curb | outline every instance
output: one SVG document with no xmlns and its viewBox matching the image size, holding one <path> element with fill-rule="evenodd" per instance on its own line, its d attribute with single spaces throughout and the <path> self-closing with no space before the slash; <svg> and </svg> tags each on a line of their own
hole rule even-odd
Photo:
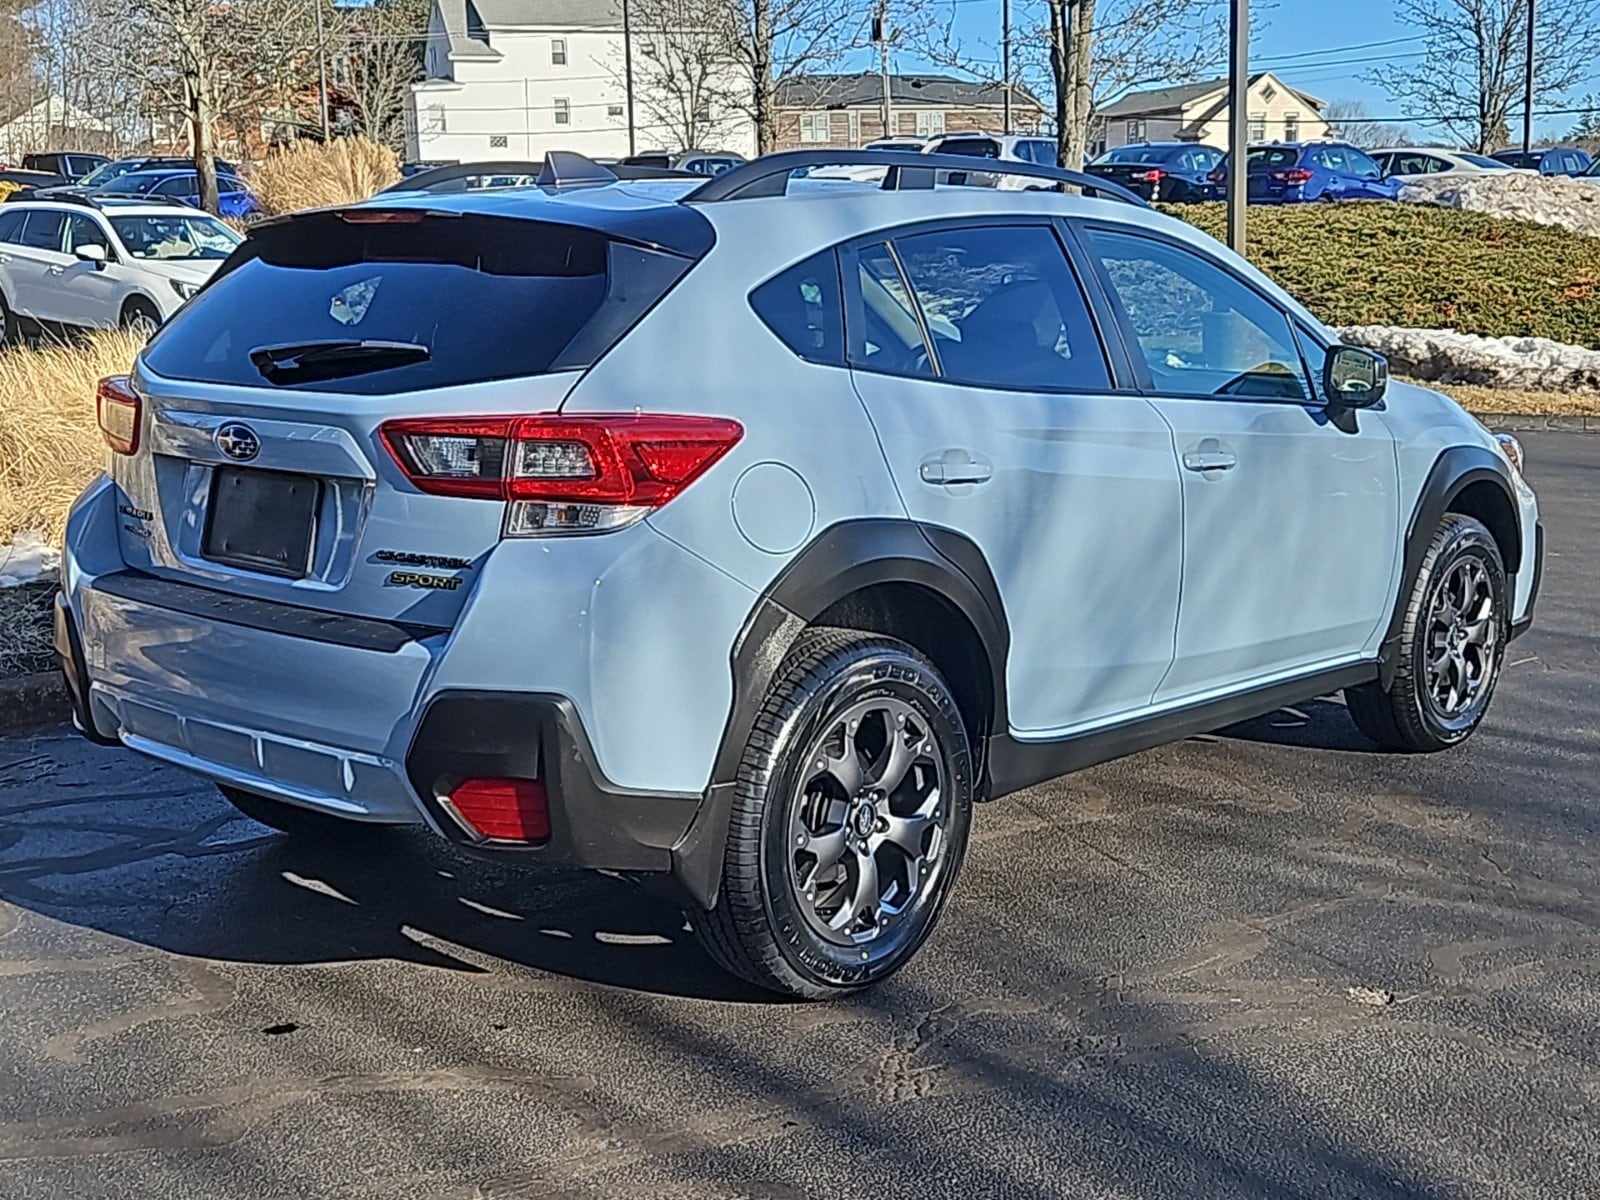
<svg viewBox="0 0 1600 1200">
<path fill-rule="evenodd" d="M 70 715 L 65 688 L 60 675 L 54 671 L 0 680 L 0 734 L 31 732 L 60 724 L 69 719 Z"/>
<path fill-rule="evenodd" d="M 1530 414 L 1474 413 L 1474 417 L 1492 432 L 1577 432 L 1600 433 L 1600 416 L 1567 416 Z"/>
</svg>

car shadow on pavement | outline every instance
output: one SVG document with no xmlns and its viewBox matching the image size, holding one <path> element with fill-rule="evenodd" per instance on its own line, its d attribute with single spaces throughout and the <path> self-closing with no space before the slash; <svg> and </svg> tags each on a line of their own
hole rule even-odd
<svg viewBox="0 0 1600 1200">
<path fill-rule="evenodd" d="M 1323 696 L 1304 703 L 1282 707 L 1266 715 L 1242 722 L 1202 737 L 1242 740 L 1268 744 L 1381 755 L 1385 751 L 1364 736 L 1355 726 L 1341 696 Z"/>
</svg>

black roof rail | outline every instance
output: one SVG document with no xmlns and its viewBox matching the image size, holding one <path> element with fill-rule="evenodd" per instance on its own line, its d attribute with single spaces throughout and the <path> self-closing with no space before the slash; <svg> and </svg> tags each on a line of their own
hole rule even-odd
<svg viewBox="0 0 1600 1200">
<path fill-rule="evenodd" d="M 925 154 L 913 152 L 826 149 L 772 153 L 724 172 L 687 196 L 684 202 L 703 203 L 784 195 L 794 172 L 821 167 L 881 166 L 888 168 L 881 188 L 888 191 L 933 189 L 940 172 L 973 175 L 1001 175 L 1035 179 L 1053 185 L 1055 190 L 1074 186 L 1089 195 L 1149 207 L 1145 200 L 1118 183 L 1081 172 L 1031 163 L 945 154 Z"/>
</svg>

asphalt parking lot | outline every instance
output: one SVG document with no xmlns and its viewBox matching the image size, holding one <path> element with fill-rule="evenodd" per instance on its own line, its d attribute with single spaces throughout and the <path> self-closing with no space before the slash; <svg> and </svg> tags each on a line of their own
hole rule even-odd
<svg viewBox="0 0 1600 1200">
<path fill-rule="evenodd" d="M 725 979 L 701 955 L 676 914 L 628 884 L 601 877 L 530 875 L 458 858 L 419 834 L 367 835 L 339 853 L 296 845 L 238 817 L 194 777 L 57 733 L 0 740 L 0 1196 L 7 1197 L 931 1197 L 1578 1197 L 1600 1192 L 1600 531 L 1600 436 L 1528 435 L 1551 550 L 1536 630 L 1514 645 L 1489 724 L 1466 749 L 1422 760 L 1371 752 L 1334 698 L 1106 766 L 980 809 L 966 873 L 942 928 L 913 967 L 874 993 L 830 1007 L 770 1001 Z"/>
</svg>

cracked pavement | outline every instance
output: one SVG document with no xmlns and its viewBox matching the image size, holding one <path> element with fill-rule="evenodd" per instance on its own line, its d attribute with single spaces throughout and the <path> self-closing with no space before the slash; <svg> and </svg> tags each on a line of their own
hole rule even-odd
<svg viewBox="0 0 1600 1200">
<path fill-rule="evenodd" d="M 1334 697 L 1101 767 L 979 809 L 965 873 L 941 928 L 912 967 L 874 992 L 831 1006 L 772 1001 L 724 977 L 700 954 L 676 913 L 636 887 L 606 877 L 540 873 L 463 858 L 420 834 L 355 831 L 340 849 L 301 846 L 238 817 L 196 777 L 57 732 L 0 740 L 0 1198 L 63 1197 L 848 1197 L 1566 1197 L 1595 1194 L 1600 1145 L 1600 835 L 1595 733 L 1600 720 L 1600 436 L 1526 435 L 1550 551 L 1535 631 L 1514 644 L 1489 722 L 1465 749 L 1423 759 L 1373 753 Z"/>
</svg>

